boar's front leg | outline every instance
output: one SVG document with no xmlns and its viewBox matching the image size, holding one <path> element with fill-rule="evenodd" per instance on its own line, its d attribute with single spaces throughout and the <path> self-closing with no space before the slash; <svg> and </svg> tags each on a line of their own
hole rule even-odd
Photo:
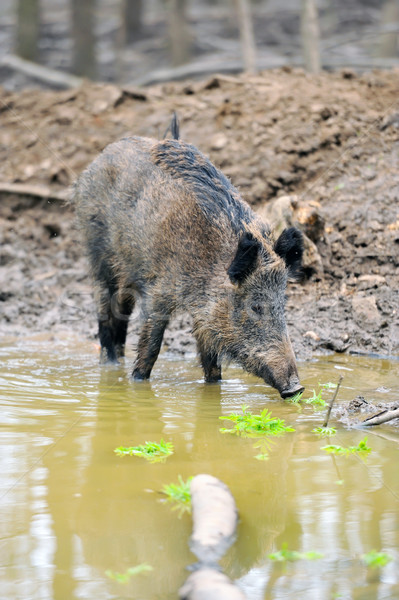
<svg viewBox="0 0 399 600">
<path fill-rule="evenodd" d="M 138 353 L 133 370 L 132 377 L 136 380 L 144 380 L 150 377 L 151 371 L 158 356 L 161 346 L 164 332 L 169 319 L 164 317 L 159 317 L 149 316 L 146 321 L 140 334 L 137 351 Z"/>
<path fill-rule="evenodd" d="M 219 381 L 222 379 L 221 372 L 221 368 L 218 362 L 218 356 L 214 353 L 205 350 L 205 349 L 201 342 L 197 339 L 197 347 L 201 362 L 202 367 L 204 371 L 204 378 L 207 383 L 214 383 Z"/>
</svg>

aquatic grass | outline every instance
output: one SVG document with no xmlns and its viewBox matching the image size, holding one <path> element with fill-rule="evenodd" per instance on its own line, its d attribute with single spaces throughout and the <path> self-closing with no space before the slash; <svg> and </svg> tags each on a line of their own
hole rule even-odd
<svg viewBox="0 0 399 600">
<path fill-rule="evenodd" d="M 165 460 L 169 456 L 173 454 L 174 448 L 172 442 L 166 442 L 162 439 L 160 443 L 154 442 L 147 442 L 143 445 L 128 447 L 118 447 L 113 451 L 119 456 L 136 456 L 144 458 L 152 463 L 161 462 Z"/>
<path fill-rule="evenodd" d="M 110 570 L 105 571 L 105 575 L 109 578 L 122 584 L 127 584 L 131 578 L 141 574 L 147 573 L 147 574 L 153 570 L 153 567 L 145 563 L 143 563 L 134 567 L 130 567 L 125 573 L 121 573 Z"/>
<path fill-rule="evenodd" d="M 377 550 L 373 550 L 361 556 L 361 557 L 366 566 L 370 568 L 382 568 L 388 564 L 389 562 L 393 560 L 393 557 L 386 553 L 375 551 Z"/>
<path fill-rule="evenodd" d="M 220 428 L 220 432 L 225 433 L 232 433 L 246 437 L 255 437 L 265 435 L 272 435 L 277 436 L 287 432 L 292 432 L 296 430 L 288 426 L 286 426 L 284 420 L 272 416 L 272 413 L 265 408 L 260 415 L 253 414 L 249 411 L 247 405 L 242 405 L 242 414 L 237 413 L 233 413 L 227 416 L 220 416 L 218 419 L 232 421 L 235 425 L 231 428 Z"/>
<path fill-rule="evenodd" d="M 313 429 L 312 428 L 312 433 L 314 433 L 320 437 L 328 437 L 333 436 L 336 434 L 337 430 L 333 427 L 324 427 L 320 426 Z"/>
<path fill-rule="evenodd" d="M 339 455 L 348 456 L 352 454 L 357 454 L 363 456 L 367 455 L 373 450 L 367 444 L 367 435 L 364 439 L 359 442 L 357 446 L 351 446 L 346 448 L 338 445 L 328 445 L 320 448 L 331 454 Z"/>
<path fill-rule="evenodd" d="M 323 554 L 315 551 L 301 552 L 289 550 L 288 551 L 287 544 L 283 544 L 282 549 L 274 553 L 268 554 L 268 558 L 275 561 L 280 562 L 292 562 L 300 560 L 316 560 L 322 558 Z"/>
<path fill-rule="evenodd" d="M 184 512 L 191 512 L 191 495 L 190 486 L 192 477 L 189 477 L 185 482 L 180 474 L 178 477 L 179 483 L 164 484 L 162 492 L 166 497 L 166 501 L 168 502 L 175 503 L 171 510 L 178 510 L 179 514 L 179 518 Z"/>
</svg>

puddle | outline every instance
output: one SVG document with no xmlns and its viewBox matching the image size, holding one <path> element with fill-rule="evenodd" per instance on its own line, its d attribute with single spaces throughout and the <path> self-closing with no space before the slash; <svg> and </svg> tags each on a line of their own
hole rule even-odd
<svg viewBox="0 0 399 600">
<path fill-rule="evenodd" d="M 187 577 L 186 567 L 197 561 L 187 548 L 192 518 L 172 511 L 159 492 L 165 484 L 203 472 L 217 476 L 231 488 L 241 516 L 237 540 L 222 561 L 222 568 L 243 590 L 249 600 L 328 599 L 336 598 L 369 600 L 399 597 L 399 487 L 398 468 L 399 432 L 388 426 L 372 430 L 348 430 L 338 423 L 338 434 L 328 441 L 317 438 L 310 430 L 322 423 L 324 413 L 307 406 L 301 410 L 280 400 L 277 392 L 237 368 L 228 368 L 220 385 L 204 385 L 196 361 L 173 360 L 164 355 L 157 361 L 151 383 L 131 383 L 128 378 L 133 357 L 129 356 L 125 367 L 100 370 L 94 345 L 79 340 L 50 343 L 39 340 L 0 346 L 1 462 L 0 484 L 1 508 L 1 597 L 8 600 L 123 599 L 149 600 L 177 598 L 177 591 Z M 339 398 L 348 401 L 359 393 L 371 400 L 399 400 L 399 362 L 338 355 L 299 365 L 302 381 L 309 390 L 345 374 Z M 244 403 L 255 413 L 267 408 L 297 430 L 272 440 L 267 461 L 255 460 L 254 439 L 241 439 L 218 431 L 227 423 L 217 418 L 239 410 Z M 134 445 L 163 438 L 174 443 L 175 452 L 164 464 L 150 464 L 137 457 L 118 458 L 112 450 L 119 445 Z M 330 456 L 320 449 L 324 444 L 356 445 L 366 434 L 373 451 L 365 462 L 356 456 Z M 290 550 L 323 552 L 323 558 L 286 563 L 272 562 L 267 555 L 282 549 L 285 543 Z M 105 570 L 123 573 L 139 563 L 149 563 L 154 570 L 122 584 L 107 578 Z M 390 554 L 394 559 L 381 570 L 366 569 L 360 557 L 373 549 Z M 388 437 L 380 437 L 379 432 L 390 432 Z"/>
</svg>

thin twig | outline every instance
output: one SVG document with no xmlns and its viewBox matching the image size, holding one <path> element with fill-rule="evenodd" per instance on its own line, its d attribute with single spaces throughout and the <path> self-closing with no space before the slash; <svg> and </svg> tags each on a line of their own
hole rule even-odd
<svg viewBox="0 0 399 600">
<path fill-rule="evenodd" d="M 343 379 L 343 375 L 340 375 L 340 377 L 333 397 L 328 407 L 325 420 L 323 426 L 325 429 L 328 425 L 328 423 L 333 405 L 337 396 L 339 388 Z"/>
</svg>

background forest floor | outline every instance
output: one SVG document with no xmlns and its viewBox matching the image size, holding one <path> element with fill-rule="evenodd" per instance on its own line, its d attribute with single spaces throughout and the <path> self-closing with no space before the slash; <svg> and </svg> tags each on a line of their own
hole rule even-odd
<svg viewBox="0 0 399 600">
<path fill-rule="evenodd" d="M 295 351 L 301 359 L 329 350 L 393 355 L 399 352 L 399 223 L 397 210 L 399 191 L 399 70 L 371 72 L 359 76 L 348 70 L 311 76 L 298 69 L 284 68 L 249 76 L 215 76 L 203 81 L 170 83 L 140 90 L 101 84 L 86 84 L 80 89 L 65 91 L 24 90 L 20 92 L 0 91 L 0 188 L 10 184 L 50 187 L 50 195 L 64 192 L 84 167 L 109 143 L 130 134 L 161 138 L 175 109 L 179 114 L 182 138 L 200 148 L 236 185 L 250 204 L 261 210 L 283 195 L 297 195 L 299 209 L 310 206 L 316 216 L 317 227 L 302 226 L 314 242 L 322 265 L 303 283 L 289 285 L 287 319 Z M 85 259 L 71 209 L 60 202 L 2 192 L 0 219 L 0 288 L 1 334 L 20 336 L 37 332 L 54 335 L 72 332 L 95 339 L 96 321 Z M 187 317 L 177 318 L 168 330 L 165 341 L 168 349 L 183 352 L 195 350 Z M 137 324 L 131 324 L 131 342 L 136 340 Z M 301 222 L 299 210 L 293 212 L 292 220 Z"/>
</svg>

